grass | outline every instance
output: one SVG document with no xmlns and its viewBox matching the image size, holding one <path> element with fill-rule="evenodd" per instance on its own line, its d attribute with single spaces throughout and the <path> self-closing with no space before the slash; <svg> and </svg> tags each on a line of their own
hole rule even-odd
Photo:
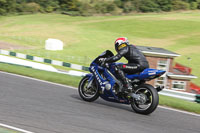
<svg viewBox="0 0 200 133">
<path fill-rule="evenodd" d="M 9 129 L 0 127 L 0 133 L 19 133 L 21 132 L 11 130 Z"/>
<path fill-rule="evenodd" d="M 34 69 L 26 67 L 16 65 L 12 65 L 3 63 L 0 63 L 0 71 L 4 71 L 12 73 L 14 73 L 27 76 L 44 80 L 58 83 L 63 84 L 70 85 L 76 87 L 77 87 L 81 79 L 81 77 L 71 76 L 57 73 L 44 71 Z M 200 104 L 195 103 L 186 101 L 179 99 L 160 95 L 160 100 L 159 104 L 162 105 L 183 110 L 200 114 Z"/>
<path fill-rule="evenodd" d="M 26 76 L 31 77 L 48 81 L 58 83 L 72 86 L 77 87 L 78 87 L 79 82 L 81 79 L 81 77 L 74 76 L 70 76 L 65 74 L 63 74 L 52 72 L 44 71 L 30 68 L 16 65 L 12 65 L 3 63 L 0 63 L 0 71 L 6 71 L 4 72 L 14 73 Z"/>
<path fill-rule="evenodd" d="M 183 110 L 186 111 L 192 112 L 200 114 L 200 105 L 199 103 L 189 102 L 191 101 L 186 101 L 179 99 L 167 96 L 161 95 L 159 95 L 159 104 L 161 105 L 170 107 Z"/>
<path fill-rule="evenodd" d="M 160 47 L 176 52 L 182 55 L 181 57 L 177 57 L 175 61 L 193 68 L 192 73 L 200 78 L 200 64 L 199 60 L 200 54 L 200 14 L 199 10 L 191 12 L 147 14 L 137 14 L 129 16 L 107 16 L 85 17 L 73 17 L 57 14 L 40 14 L 4 17 L 0 17 L 0 40 L 21 46 L 25 48 L 14 50 L 17 52 L 21 52 L 27 54 L 35 55 L 58 60 L 84 65 L 88 65 L 90 61 L 106 49 L 111 49 L 114 53 L 114 48 L 113 43 L 116 38 L 122 36 L 127 36 L 131 43 L 138 45 Z M 44 48 L 44 41 L 49 38 L 56 38 L 62 40 L 65 45 L 63 51 L 56 52 L 54 51 L 46 51 Z M 199 85 L 200 85 L 199 79 L 195 79 L 192 81 Z M 190 56 L 191 60 L 186 59 Z"/>
</svg>

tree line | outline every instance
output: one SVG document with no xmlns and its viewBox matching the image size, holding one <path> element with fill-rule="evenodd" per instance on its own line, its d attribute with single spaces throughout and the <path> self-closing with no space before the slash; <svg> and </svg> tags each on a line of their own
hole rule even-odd
<svg viewBox="0 0 200 133">
<path fill-rule="evenodd" d="M 38 13 L 38 12 L 42 13 L 46 13 L 57 12 L 59 13 L 77 16 L 80 15 L 85 16 L 96 15 L 100 14 L 101 15 L 110 14 L 117 15 L 129 13 L 140 12 L 145 12 L 143 13 L 150 12 L 167 12 L 179 10 L 195 10 L 200 9 L 200 0 L 0 0 L 0 15 L 15 14 L 23 14 Z"/>
</svg>

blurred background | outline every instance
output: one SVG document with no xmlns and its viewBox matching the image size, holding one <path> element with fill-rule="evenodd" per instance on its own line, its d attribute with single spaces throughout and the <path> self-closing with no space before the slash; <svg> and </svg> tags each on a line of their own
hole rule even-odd
<svg viewBox="0 0 200 133">
<path fill-rule="evenodd" d="M 98 54 L 107 49 L 114 51 L 113 43 L 116 38 L 122 36 L 126 36 L 132 44 L 146 46 L 161 47 L 179 54 L 183 56 L 175 58 L 175 62 L 180 63 L 192 68 L 192 75 L 200 76 L 199 64 L 200 52 L 200 40 L 199 36 L 200 34 L 200 10 L 200 0 L 116 0 L 0 0 L 0 48 L 31 55 L 83 65 L 88 65 Z M 64 49 L 61 51 L 48 51 L 44 49 L 45 41 L 49 38 L 55 38 L 64 41 Z M 198 86 L 200 84 L 198 79 L 193 80 Z"/>
</svg>

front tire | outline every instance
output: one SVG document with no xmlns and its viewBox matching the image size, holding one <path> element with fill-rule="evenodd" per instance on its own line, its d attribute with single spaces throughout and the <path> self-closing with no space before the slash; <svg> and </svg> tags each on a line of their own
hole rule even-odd
<svg viewBox="0 0 200 133">
<path fill-rule="evenodd" d="M 88 80 L 89 78 L 88 76 L 84 76 L 86 77 L 82 77 L 84 78 L 80 81 L 78 91 L 80 96 L 84 101 L 91 102 L 95 101 L 99 96 L 99 93 L 97 84 L 95 78 L 93 81 L 91 85 L 91 87 L 87 88 L 88 82 L 89 84 Z"/>
<path fill-rule="evenodd" d="M 138 86 L 136 90 L 135 91 L 136 94 L 140 95 L 142 100 L 138 101 L 137 100 L 133 100 L 133 102 L 131 104 L 132 109 L 137 113 L 142 114 L 148 115 L 149 114 L 153 112 L 157 107 L 159 103 L 159 98 L 157 90 L 152 86 L 148 84 L 145 84 Z"/>
</svg>

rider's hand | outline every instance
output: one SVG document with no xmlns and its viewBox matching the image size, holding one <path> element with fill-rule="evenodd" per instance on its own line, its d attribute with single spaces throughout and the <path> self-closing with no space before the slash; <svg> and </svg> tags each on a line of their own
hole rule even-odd
<svg viewBox="0 0 200 133">
<path fill-rule="evenodd" d="M 104 64 L 106 59 L 107 58 L 99 58 L 99 60 L 100 64 Z"/>
<path fill-rule="evenodd" d="M 107 58 L 100 58 L 99 61 L 101 66 L 105 67 L 106 61 L 105 63 L 106 59 Z"/>
</svg>

